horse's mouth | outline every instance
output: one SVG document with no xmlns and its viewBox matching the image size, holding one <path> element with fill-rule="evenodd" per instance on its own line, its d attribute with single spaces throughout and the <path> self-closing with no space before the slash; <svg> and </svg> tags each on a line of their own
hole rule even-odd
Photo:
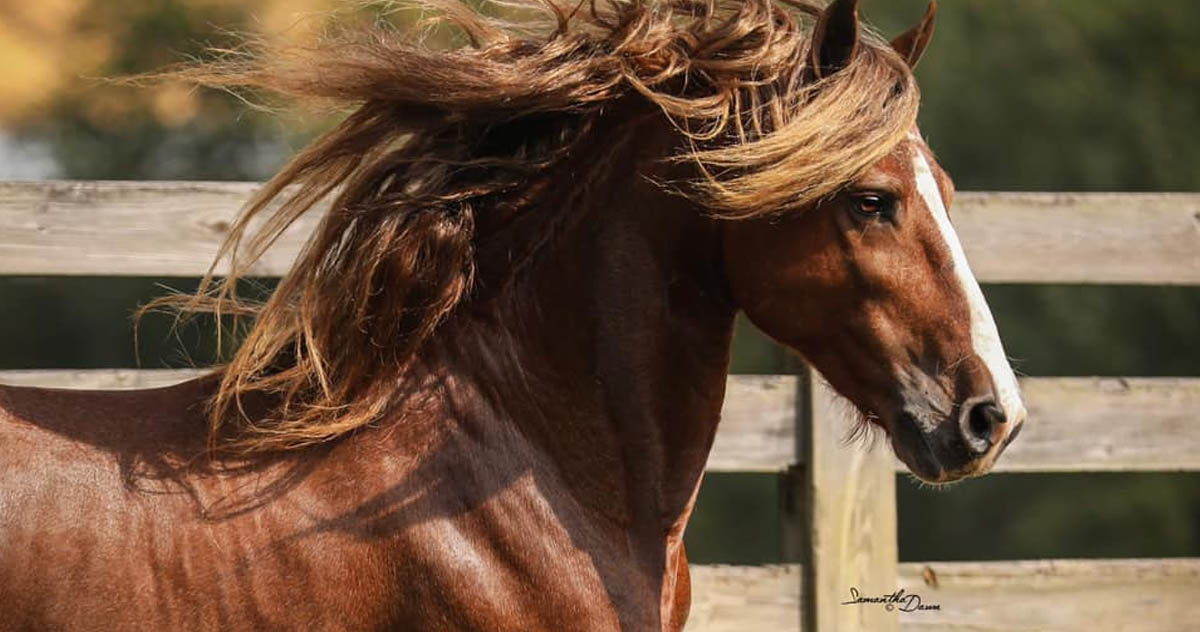
<svg viewBox="0 0 1200 632">
<path fill-rule="evenodd" d="M 943 480 L 945 471 L 926 435 L 920 430 L 915 418 L 910 413 L 901 413 L 892 425 L 890 442 L 896 455 L 918 479 L 931 483 L 948 482 Z"/>
<path fill-rule="evenodd" d="M 899 415 L 892 426 L 891 443 L 894 452 L 913 474 L 922 481 L 933 484 L 946 484 L 987 473 L 999 455 L 1015 436 L 1020 426 L 1005 440 L 1004 446 L 993 454 L 977 456 L 967 453 L 965 445 L 953 438 L 938 437 L 942 426 L 929 433 L 923 432 L 912 414 L 905 412 Z"/>
</svg>

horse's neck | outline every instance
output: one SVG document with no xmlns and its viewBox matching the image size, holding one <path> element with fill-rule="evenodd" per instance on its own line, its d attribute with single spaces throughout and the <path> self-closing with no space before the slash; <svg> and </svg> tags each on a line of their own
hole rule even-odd
<svg viewBox="0 0 1200 632">
<path fill-rule="evenodd" d="M 580 500 L 637 530 L 661 537 L 686 519 L 708 455 L 723 396 L 733 318 L 719 263 L 720 244 L 716 223 L 647 184 L 631 177 L 537 254 L 535 261 L 501 294 L 487 301 L 457 332 L 455 370 L 488 396 L 502 423 L 513 424 L 555 462 Z"/>
</svg>

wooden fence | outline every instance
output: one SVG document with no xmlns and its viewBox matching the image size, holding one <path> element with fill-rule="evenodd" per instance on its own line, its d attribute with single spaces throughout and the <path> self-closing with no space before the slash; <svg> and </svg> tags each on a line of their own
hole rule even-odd
<svg viewBox="0 0 1200 632">
<path fill-rule="evenodd" d="M 1200 627 L 1200 559 L 1077 560 L 897 563 L 894 473 L 902 467 L 886 451 L 843 446 L 845 409 L 814 377 L 806 376 L 731 376 L 724 416 L 709 464 L 709 470 L 775 472 L 784 480 L 786 555 L 796 563 L 752 567 L 693 566 L 694 603 L 689 630 L 910 630 L 919 631 L 1064 630 L 1193 630 Z M 1200 284 L 1200 194 L 1108 194 L 962 193 L 955 204 L 955 221 L 980 281 L 1034 283 Z M 240 183 L 0 183 L 0 275 L 111 275 L 198 276 L 204 273 L 233 215 L 256 185 Z M 1200 471 L 1200 378 L 1029 378 L 1021 381 L 1029 413 L 1027 428 L 999 462 L 997 472 Z M 75 387 L 128 388 L 175 382 L 191 373 L 172 370 L 0 371 L 1 382 Z M 940 610 L 902 613 L 879 606 L 841 606 L 853 585 L 865 595 L 883 595 L 902 588 L 940 606 Z M 256 271 L 263 276 L 283 274 L 310 223 L 288 234 Z"/>
</svg>

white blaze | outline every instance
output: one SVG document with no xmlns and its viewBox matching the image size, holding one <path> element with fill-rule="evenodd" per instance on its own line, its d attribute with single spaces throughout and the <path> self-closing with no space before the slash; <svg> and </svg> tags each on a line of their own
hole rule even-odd
<svg viewBox="0 0 1200 632">
<path fill-rule="evenodd" d="M 1016 379 L 1003 348 L 993 317 L 978 283 L 972 272 L 956 233 L 951 223 L 935 177 L 923 151 L 918 147 L 914 147 L 913 164 L 917 189 L 934 218 L 952 256 L 955 276 L 959 282 L 969 305 L 970 329 L 973 349 L 990 371 L 1000 404 L 1013 431 L 1023 420 L 1025 413 Z"/>
</svg>

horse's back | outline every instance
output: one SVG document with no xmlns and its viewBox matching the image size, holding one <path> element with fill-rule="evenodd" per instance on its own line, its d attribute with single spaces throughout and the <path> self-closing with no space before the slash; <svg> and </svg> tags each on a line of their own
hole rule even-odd
<svg viewBox="0 0 1200 632">
<path fill-rule="evenodd" d="M 0 628 L 54 628 L 87 627 L 84 613 L 97 625 L 133 605 L 129 597 L 150 587 L 125 584 L 144 561 L 154 515 L 167 507 L 184 505 L 168 482 L 142 476 L 164 464 L 164 454 L 182 454 L 204 444 L 202 415 L 196 405 L 202 402 L 205 381 L 197 381 L 166 388 L 134 391 L 92 391 L 0 386 L 0 610 L 6 613 Z M 135 493 L 139 484 L 157 487 L 152 495 Z"/>
<path fill-rule="evenodd" d="M 168 455 L 183 456 L 197 453 L 204 445 L 203 402 L 211 380 L 201 379 L 165 388 L 123 391 L 68 390 L 0 385 L 0 499 L 0 503 L 31 502 L 40 490 L 57 497 L 77 492 L 91 496 L 118 493 L 130 480 L 133 469 L 140 462 L 161 462 Z M 12 524 L 5 520 L 0 527 Z"/>
<path fill-rule="evenodd" d="M 0 496 L 19 497 L 24 486 L 13 486 L 18 480 L 33 477 L 38 486 L 56 486 L 60 492 L 74 486 L 91 492 L 122 481 L 122 469 L 136 457 L 154 458 L 167 453 L 188 454 L 204 446 L 203 402 L 211 380 L 200 379 L 165 388 L 121 391 L 75 390 L 0 385 Z"/>
<path fill-rule="evenodd" d="M 110 451 L 126 447 L 166 441 L 175 446 L 204 440 L 204 404 L 217 385 L 214 376 L 206 376 L 166 387 L 124 390 L 89 390 L 0 385 L 0 433 L 38 430 L 76 443 Z"/>
</svg>

